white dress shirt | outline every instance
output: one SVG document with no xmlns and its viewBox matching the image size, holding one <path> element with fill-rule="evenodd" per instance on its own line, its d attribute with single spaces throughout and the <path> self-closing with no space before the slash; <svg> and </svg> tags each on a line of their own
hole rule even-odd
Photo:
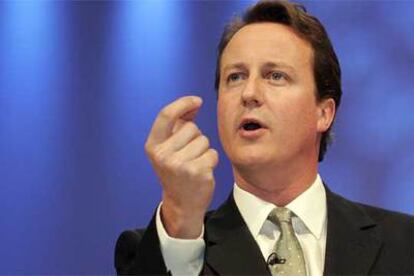
<svg viewBox="0 0 414 276">
<path fill-rule="evenodd" d="M 291 210 L 296 216 L 292 218 L 292 222 L 295 233 L 301 245 L 303 251 L 307 269 L 307 275 L 312 276 L 318 276 L 323 275 L 325 256 L 327 221 L 326 193 L 319 174 L 316 179 L 310 187 L 285 207 Z M 157 210 L 156 219 L 156 225 L 161 247 L 161 251 L 167 268 L 174 275 L 198 275 L 202 268 L 204 255 L 205 243 L 203 239 L 204 228 L 198 239 L 177 239 L 168 236 L 161 221 L 160 214 L 160 209 L 161 203 Z M 243 190 L 235 183 L 233 193 L 235 202 L 247 226 L 258 245 L 265 260 L 272 252 L 275 244 L 280 234 L 278 227 L 266 219 L 268 215 L 276 206 L 259 198 L 254 195 Z"/>
</svg>

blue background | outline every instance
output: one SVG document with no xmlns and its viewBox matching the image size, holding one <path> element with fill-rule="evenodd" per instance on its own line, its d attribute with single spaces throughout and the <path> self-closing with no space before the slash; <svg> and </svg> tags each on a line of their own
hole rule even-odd
<svg viewBox="0 0 414 276">
<path fill-rule="evenodd" d="M 212 207 L 225 199 L 233 184 L 229 164 L 220 148 L 216 127 L 216 99 L 213 87 L 216 47 L 224 22 L 252 2 L 229 1 L 195 2 L 158 0 L 128 2 L 0 1 L 0 274 L 113 274 L 113 249 L 117 236 L 122 230 L 146 225 L 160 199 L 160 186 L 144 154 L 143 145 L 154 118 L 161 107 L 180 96 L 194 94 L 203 97 L 205 103 L 197 119 L 200 127 L 212 140 L 212 145 L 221 151 L 221 161 L 216 173 L 218 183 Z M 354 200 L 414 214 L 414 84 L 414 1 L 305 2 L 309 10 L 320 18 L 330 34 L 342 64 L 344 97 L 335 126 L 336 140 L 321 167 L 321 174 L 333 190 Z"/>
</svg>

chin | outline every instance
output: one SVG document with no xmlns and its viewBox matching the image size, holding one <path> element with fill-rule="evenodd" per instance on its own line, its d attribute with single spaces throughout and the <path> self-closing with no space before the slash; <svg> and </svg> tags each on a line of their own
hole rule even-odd
<svg viewBox="0 0 414 276">
<path fill-rule="evenodd" d="M 274 154 L 272 155 L 269 151 L 253 149 L 247 149 L 243 151 L 235 153 L 233 157 L 234 158 L 231 158 L 233 164 L 238 167 L 242 168 L 243 167 L 250 169 L 251 169 L 258 166 L 262 166 L 265 164 L 271 163 L 275 159 L 275 155 Z"/>
</svg>

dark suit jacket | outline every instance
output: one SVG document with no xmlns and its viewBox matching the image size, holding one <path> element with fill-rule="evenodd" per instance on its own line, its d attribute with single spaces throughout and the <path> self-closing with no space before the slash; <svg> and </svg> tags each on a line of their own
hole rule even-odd
<svg viewBox="0 0 414 276">
<path fill-rule="evenodd" d="M 327 190 L 328 225 L 324 275 L 414 275 L 414 217 L 352 202 L 337 195 Z M 204 238 L 206 243 L 205 260 L 202 274 L 225 275 L 269 275 L 266 263 L 255 240 L 251 235 L 238 209 L 232 196 L 218 209 L 206 215 L 205 224 L 205 234 Z M 118 274 L 168 274 L 160 249 L 159 241 L 156 229 L 154 217 L 146 230 L 136 230 L 123 232 L 117 241 L 115 253 L 115 266 Z"/>
</svg>

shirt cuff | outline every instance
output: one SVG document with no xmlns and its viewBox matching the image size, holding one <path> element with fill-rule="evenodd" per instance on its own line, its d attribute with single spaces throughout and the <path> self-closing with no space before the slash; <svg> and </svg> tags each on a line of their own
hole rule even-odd
<svg viewBox="0 0 414 276">
<path fill-rule="evenodd" d="M 195 239 L 181 239 L 170 237 L 166 231 L 162 222 L 160 213 L 162 202 L 158 206 L 156 213 L 156 227 L 160 243 L 161 250 L 167 270 L 171 271 L 172 275 L 198 275 L 201 271 L 203 264 L 205 245 L 203 237 L 204 233 L 204 224 L 200 236 Z"/>
</svg>

